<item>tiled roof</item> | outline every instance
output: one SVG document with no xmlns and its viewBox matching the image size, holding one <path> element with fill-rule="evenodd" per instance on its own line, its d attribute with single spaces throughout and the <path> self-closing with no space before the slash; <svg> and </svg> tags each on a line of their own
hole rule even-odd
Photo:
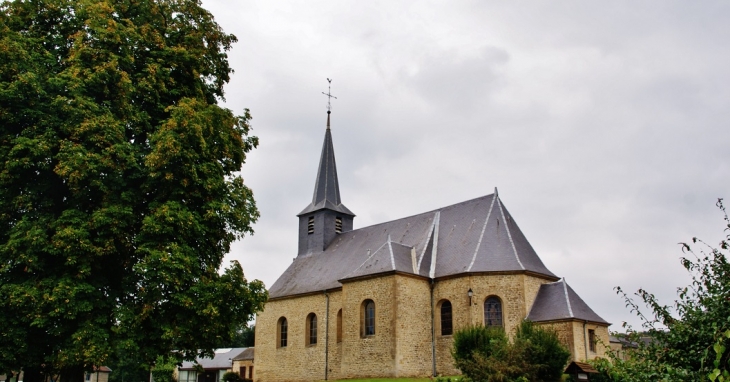
<svg viewBox="0 0 730 382">
<path fill-rule="evenodd" d="M 474 272 L 486 272 L 525 271 L 556 279 L 555 275 L 546 268 L 496 193 L 424 213 L 342 233 L 324 251 L 295 258 L 293 263 L 271 287 L 269 291 L 270 299 L 327 290 L 341 287 L 341 281 L 346 279 L 394 271 L 434 278 Z"/>
<path fill-rule="evenodd" d="M 232 367 L 232 359 L 236 358 L 248 348 L 225 348 L 225 349 L 216 349 L 214 358 L 197 358 L 195 362 L 188 361 L 184 361 L 179 370 L 194 370 L 195 363 L 197 363 L 205 369 L 227 369 Z"/>
<path fill-rule="evenodd" d="M 253 360 L 254 358 L 254 347 L 247 347 L 249 348 L 245 348 L 245 350 L 237 356 L 233 358 L 233 361 L 248 360 Z"/>
<path fill-rule="evenodd" d="M 584 320 L 598 323 L 609 324 L 595 313 L 575 292 L 563 279 L 556 282 L 541 285 L 537 295 L 529 313 L 526 319 L 536 322 L 570 319 Z"/>
</svg>

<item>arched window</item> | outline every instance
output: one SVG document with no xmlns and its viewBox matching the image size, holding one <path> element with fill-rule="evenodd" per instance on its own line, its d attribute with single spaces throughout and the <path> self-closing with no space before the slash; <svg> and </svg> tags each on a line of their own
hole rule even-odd
<svg viewBox="0 0 730 382">
<path fill-rule="evenodd" d="M 484 305 L 484 326 L 503 327 L 502 312 L 502 307 L 501 300 L 495 296 L 491 296 L 485 300 Z"/>
<path fill-rule="evenodd" d="M 342 341 L 342 309 L 340 309 L 337 314 L 336 325 L 336 339 L 337 343 L 343 342 Z"/>
<path fill-rule="evenodd" d="M 288 327 L 287 320 L 285 317 L 281 317 L 277 324 L 277 339 L 278 347 L 286 347 L 287 343 Z"/>
<path fill-rule="evenodd" d="M 317 317 L 314 313 L 310 313 L 307 317 L 306 322 L 306 328 L 305 337 L 306 335 L 305 343 L 308 345 L 317 345 Z"/>
<path fill-rule="evenodd" d="M 453 330 L 452 327 L 452 305 L 449 300 L 444 300 L 440 305 L 440 314 L 441 334 L 442 336 L 451 335 Z"/>
<path fill-rule="evenodd" d="M 362 336 L 370 336 L 375 335 L 375 305 L 373 301 L 368 299 L 363 302 L 362 307 Z"/>
</svg>

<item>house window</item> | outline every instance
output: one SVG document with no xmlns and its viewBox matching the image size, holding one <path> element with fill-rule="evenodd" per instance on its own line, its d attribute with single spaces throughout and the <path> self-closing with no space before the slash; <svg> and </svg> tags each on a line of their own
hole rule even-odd
<svg viewBox="0 0 730 382">
<path fill-rule="evenodd" d="M 308 234 L 313 234 L 314 232 L 314 216 L 310 216 L 308 219 Z"/>
<path fill-rule="evenodd" d="M 499 298 L 495 296 L 491 296 L 485 300 L 484 305 L 484 325 L 490 327 L 503 327 L 502 312 L 502 307 L 501 302 Z"/>
<path fill-rule="evenodd" d="M 317 345 L 317 318 L 314 313 L 310 313 L 307 317 L 306 322 L 306 345 Z"/>
<path fill-rule="evenodd" d="M 373 301 L 368 299 L 363 302 L 362 307 L 362 336 L 370 336 L 375 335 L 375 305 Z"/>
<path fill-rule="evenodd" d="M 86 373 L 85 375 L 85 379 L 86 381 L 90 381 L 91 379 L 91 373 Z"/>
<path fill-rule="evenodd" d="M 596 344 L 595 331 L 591 329 L 588 330 L 589 350 L 592 352 L 596 352 Z"/>
<path fill-rule="evenodd" d="M 441 303 L 440 309 L 440 313 L 441 335 L 443 336 L 452 335 L 452 306 L 450 301 L 446 300 Z"/>
<path fill-rule="evenodd" d="M 254 366 L 252 365 L 250 366 L 249 367 L 249 371 L 248 378 L 249 380 L 253 380 L 253 370 Z"/>
<path fill-rule="evenodd" d="M 288 329 L 287 320 L 285 317 L 281 317 L 279 320 L 277 327 L 278 336 L 278 346 L 281 347 L 286 347 L 287 345 L 287 341 Z"/>
<path fill-rule="evenodd" d="M 342 233 L 342 218 L 338 216 L 335 220 L 335 229 L 336 233 Z"/>
<path fill-rule="evenodd" d="M 342 309 L 340 309 L 337 314 L 336 327 L 336 339 L 337 343 L 343 342 L 342 341 Z"/>
</svg>

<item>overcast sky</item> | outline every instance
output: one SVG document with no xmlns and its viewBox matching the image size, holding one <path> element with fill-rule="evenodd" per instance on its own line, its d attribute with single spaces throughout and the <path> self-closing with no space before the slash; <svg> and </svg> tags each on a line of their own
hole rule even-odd
<svg viewBox="0 0 730 382">
<path fill-rule="evenodd" d="M 297 254 L 297 214 L 310 202 L 325 129 L 327 77 L 332 78 L 332 129 L 343 203 L 356 214 L 355 228 L 416 214 L 492 193 L 497 186 L 502 200 L 547 267 L 570 284 L 583 299 L 618 332 L 623 321 L 638 323 L 612 288 L 619 285 L 629 292 L 643 287 L 670 304 L 678 287 L 688 285 L 688 276 L 678 261 L 682 253 L 677 243 L 697 236 L 715 245 L 722 238 L 723 219 L 715 204 L 717 197 L 730 197 L 730 2 L 616 1 L 487 2 L 483 1 L 254 1 L 204 0 L 204 5 L 226 31 L 239 37 L 229 57 L 235 72 L 226 90 L 226 106 L 239 114 L 249 107 L 254 131 L 261 143 L 241 170 L 246 183 L 253 189 L 261 214 L 253 235 L 235 244 L 227 258 L 241 261 L 248 279 L 260 279 L 270 287 Z"/>
</svg>

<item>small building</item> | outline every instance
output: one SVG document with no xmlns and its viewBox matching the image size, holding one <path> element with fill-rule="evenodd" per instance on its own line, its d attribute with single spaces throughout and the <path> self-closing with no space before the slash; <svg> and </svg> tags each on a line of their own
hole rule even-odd
<svg viewBox="0 0 730 382">
<path fill-rule="evenodd" d="M 90 382 L 108 382 L 109 378 L 109 375 L 112 371 L 109 367 L 105 366 L 98 367 L 94 367 L 93 372 L 85 372 L 85 381 Z"/>
<path fill-rule="evenodd" d="M 179 382 L 221 382 L 224 374 L 227 372 L 234 371 L 234 359 L 250 348 L 222 348 L 215 350 L 215 356 L 212 358 L 198 358 L 194 361 L 185 361 L 176 371 L 175 379 Z"/>
<path fill-rule="evenodd" d="M 237 372 L 241 378 L 252 380 L 254 379 L 254 347 L 245 348 L 243 352 L 233 359 L 233 370 Z"/>
</svg>

